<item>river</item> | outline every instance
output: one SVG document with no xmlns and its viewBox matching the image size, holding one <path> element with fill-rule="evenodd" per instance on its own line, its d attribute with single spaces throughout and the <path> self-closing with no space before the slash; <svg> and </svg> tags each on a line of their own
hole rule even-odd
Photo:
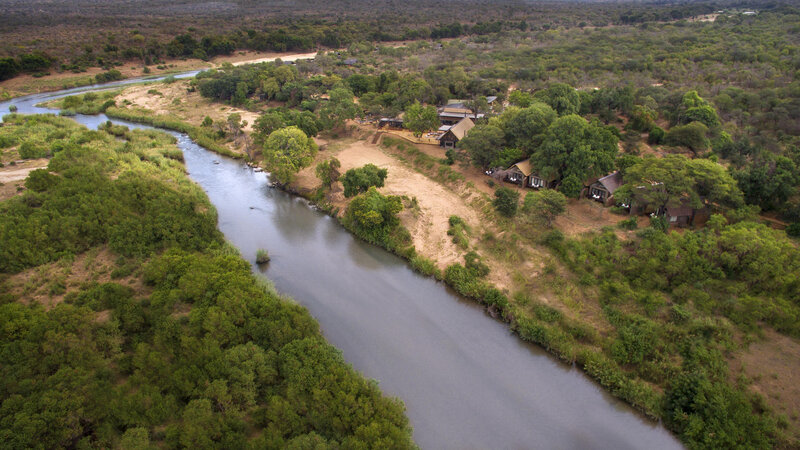
<svg viewBox="0 0 800 450">
<path fill-rule="evenodd" d="M 377 380 L 383 392 L 404 400 L 417 444 L 424 449 L 679 449 L 682 445 L 662 426 L 649 421 L 606 392 L 579 370 L 561 363 L 536 346 L 525 343 L 511 333 L 505 324 L 491 318 L 476 303 L 463 299 L 441 283 L 413 272 L 401 258 L 354 238 L 333 219 L 311 208 L 306 201 L 270 187 L 267 174 L 248 168 L 243 162 L 222 157 L 198 146 L 183 134 L 168 132 L 177 137 L 191 178 L 203 188 L 219 212 L 219 230 L 253 263 L 257 248 L 268 249 L 273 261 L 253 270 L 272 280 L 279 291 L 295 298 L 318 320 L 326 338 L 342 352 L 345 359 L 366 376 Z M 23 97 L 0 103 L 0 112 L 5 113 L 12 103 L 24 114 L 52 112 L 35 106 L 39 102 L 99 87 L 89 87 Z M 108 117 L 77 115 L 73 119 L 93 129 Z M 127 84 L 138 80 L 124 80 L 102 88 Z M 150 127 L 112 120 L 138 129 Z M 177 77 L 193 76 L 193 71 Z"/>
</svg>

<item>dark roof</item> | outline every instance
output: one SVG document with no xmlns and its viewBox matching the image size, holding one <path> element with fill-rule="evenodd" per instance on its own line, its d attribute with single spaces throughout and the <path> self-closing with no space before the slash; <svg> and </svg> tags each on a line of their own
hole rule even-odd
<svg viewBox="0 0 800 450">
<path fill-rule="evenodd" d="M 597 183 L 599 183 L 612 195 L 623 183 L 621 174 L 618 172 L 614 172 L 597 180 Z"/>
</svg>

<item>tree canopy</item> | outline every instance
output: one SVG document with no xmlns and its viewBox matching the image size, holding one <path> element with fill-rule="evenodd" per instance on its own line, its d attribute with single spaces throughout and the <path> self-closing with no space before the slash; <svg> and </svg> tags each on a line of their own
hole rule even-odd
<svg viewBox="0 0 800 450">
<path fill-rule="evenodd" d="M 317 153 L 317 146 L 314 140 L 297 127 L 291 126 L 276 130 L 269 135 L 264 144 L 263 153 L 265 166 L 275 181 L 281 184 L 288 184 L 299 170 L 310 165 Z"/>
<path fill-rule="evenodd" d="M 431 105 L 423 107 L 417 100 L 406 108 L 403 120 L 403 125 L 414 133 L 417 137 L 421 136 L 424 132 L 437 129 L 440 124 L 438 113 L 435 107 Z"/>
<path fill-rule="evenodd" d="M 588 122 L 578 115 L 567 115 L 557 119 L 547 128 L 542 145 L 531 155 L 531 163 L 545 177 L 559 182 L 559 190 L 569 197 L 578 197 L 583 186 L 583 182 L 591 177 L 604 175 L 613 170 L 615 158 L 618 151 L 616 137 L 606 128 L 595 122 Z"/>
</svg>

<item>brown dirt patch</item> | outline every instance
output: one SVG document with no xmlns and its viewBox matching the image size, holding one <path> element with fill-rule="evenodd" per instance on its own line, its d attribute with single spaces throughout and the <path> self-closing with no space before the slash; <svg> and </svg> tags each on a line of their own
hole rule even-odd
<svg viewBox="0 0 800 450">
<path fill-rule="evenodd" d="M 388 169 L 388 176 L 381 192 L 390 195 L 406 196 L 410 199 L 417 198 L 419 208 L 412 210 L 407 208 L 401 215 L 402 222 L 410 232 L 419 253 L 437 262 L 442 267 L 461 260 L 463 253 L 446 234 L 449 227 L 448 219 L 452 215 L 458 215 L 477 229 L 480 222 L 478 213 L 466 204 L 459 194 L 404 165 L 401 161 L 387 154 L 378 146 L 365 141 L 351 138 L 334 142 L 317 141 L 327 148 L 318 155 L 318 161 L 335 156 L 341 163 L 342 174 L 348 169 L 360 167 L 369 163 Z M 298 174 L 295 185 L 302 189 L 312 189 L 318 186 L 319 182 L 314 173 L 315 162 L 312 166 L 305 169 Z M 340 189 L 329 200 L 343 211 L 348 203 Z"/>
<path fill-rule="evenodd" d="M 0 168 L 0 201 L 10 198 L 24 191 L 24 181 L 30 172 L 39 168 L 46 167 L 48 163 L 48 159 L 43 158 L 39 159 L 16 161 L 14 165 L 10 165 Z"/>
<path fill-rule="evenodd" d="M 778 414 L 784 414 L 788 420 L 788 430 L 796 440 L 800 439 L 800 344 L 797 340 L 778 333 L 772 329 L 764 328 L 763 339 L 753 343 L 745 350 L 737 353 L 729 360 L 731 376 L 735 378 L 740 374 L 746 375 L 752 382 L 749 389 L 764 396 L 768 405 Z"/>
<path fill-rule="evenodd" d="M 216 122 L 225 122 L 228 116 L 233 113 L 239 113 L 248 124 L 244 131 L 251 132 L 253 124 L 258 117 L 260 113 L 245 110 L 213 102 L 203 97 L 197 92 L 188 92 L 189 80 L 180 80 L 170 84 L 157 83 L 135 86 L 126 89 L 116 99 L 119 105 L 126 101 L 131 102 L 130 106 L 145 108 L 153 111 L 158 114 L 172 114 L 193 125 L 199 126 L 207 115 Z"/>
<path fill-rule="evenodd" d="M 611 213 L 610 208 L 604 206 L 598 202 L 585 199 L 569 200 L 566 212 L 555 220 L 555 227 L 569 236 L 575 236 L 588 232 L 598 230 L 605 226 L 615 226 L 620 221 L 629 217 Z"/>
<path fill-rule="evenodd" d="M 76 256 L 73 260 L 62 260 L 36 267 L 11 275 L 3 282 L 2 287 L 8 292 L 19 297 L 21 302 L 25 304 L 37 302 L 49 309 L 62 302 L 67 294 L 80 289 L 85 283 L 90 282 L 102 283 L 113 282 L 133 288 L 137 296 L 144 296 L 149 295 L 150 291 L 136 276 L 129 276 L 117 279 L 111 279 L 111 273 L 117 266 L 115 262 L 116 256 L 108 248 L 100 247 L 88 251 Z"/>
</svg>

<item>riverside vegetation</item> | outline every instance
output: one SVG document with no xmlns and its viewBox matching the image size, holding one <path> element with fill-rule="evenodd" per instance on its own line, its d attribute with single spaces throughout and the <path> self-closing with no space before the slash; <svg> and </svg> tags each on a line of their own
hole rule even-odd
<svg viewBox="0 0 800 450">
<path fill-rule="evenodd" d="M 233 448 L 412 448 L 411 434 L 401 401 L 382 397 L 377 385 L 358 375 L 322 337 L 318 325 L 305 310 L 251 275 L 249 264 L 224 242 L 216 226 L 216 212 L 201 189 L 187 178 L 172 137 L 157 131 L 132 131 L 110 124 L 105 131 L 91 131 L 63 117 L 8 115 L 0 132 L 2 149 L 18 146 L 35 149 L 36 156 L 51 157 L 48 167 L 31 172 L 21 193 L 0 203 L 0 335 L 0 438 L 8 447 Z M 107 282 L 92 281 L 98 274 L 73 274 L 65 281 L 74 260 L 99 251 L 110 251 L 113 269 Z M 37 272 L 53 274 L 40 280 L 50 287 L 31 282 L 17 290 L 18 277 Z M 58 299 L 47 307 L 30 298 L 42 288 Z"/>
<path fill-rule="evenodd" d="M 344 121 L 361 115 L 375 117 L 419 112 L 421 106 L 459 98 L 487 115 L 446 159 L 435 158 L 399 138 L 381 137 L 381 148 L 423 174 L 453 189 L 470 188 L 464 174 L 473 168 L 503 167 L 528 158 L 557 189 L 523 199 L 509 188 L 472 196 L 470 202 L 486 220 L 471 224 L 458 217 L 449 218 L 450 232 L 464 260 L 444 267 L 417 251 L 398 214 L 418 200 L 383 194 L 378 188 L 386 177 L 347 176 L 353 197 L 342 211 L 341 223 L 360 237 L 405 256 L 416 270 L 443 279 L 460 293 L 479 300 L 522 337 L 579 366 L 602 385 L 652 418 L 659 418 L 691 448 L 793 448 L 800 438 L 800 420 L 789 399 L 761 396 L 753 386 L 758 381 L 730 370 L 730 362 L 773 330 L 790 339 L 798 339 L 800 292 L 797 241 L 800 218 L 797 55 L 797 7 L 783 4 L 764 5 L 754 16 L 729 7 L 712 22 L 666 19 L 653 10 L 631 8 L 613 27 L 569 26 L 512 27 L 508 24 L 458 40 L 410 43 L 398 48 L 363 42 L 292 65 L 261 64 L 207 71 L 186 85 L 209 99 L 262 114 L 254 125 L 253 140 L 262 152 L 271 135 L 290 126 L 307 137 L 345 133 Z M 634 217 L 621 220 L 617 229 L 597 227 L 584 235 L 558 230 L 565 197 L 578 197 L 583 180 L 614 170 L 626 176 L 618 197 L 653 208 L 687 204 L 713 213 L 706 226 L 671 232 L 666 221 L 657 217 L 645 228 Z M 321 151 L 327 161 L 318 172 L 322 185 L 314 195 L 322 207 L 338 185 L 340 165 Z M 511 281 L 500 289 L 488 280 L 498 268 L 509 271 Z M 147 120 L 149 112 L 119 105 L 112 113 Z M 204 128 L 218 143 L 231 138 L 232 130 Z M 787 224 L 786 231 L 766 228 L 764 216 Z M 414 121 L 414 134 L 436 126 L 435 121 Z M 509 102 L 509 107 L 488 106 L 487 94 Z M 287 164 L 290 173 L 310 163 L 305 160 Z M 517 270 L 532 259 L 536 269 Z"/>
</svg>

